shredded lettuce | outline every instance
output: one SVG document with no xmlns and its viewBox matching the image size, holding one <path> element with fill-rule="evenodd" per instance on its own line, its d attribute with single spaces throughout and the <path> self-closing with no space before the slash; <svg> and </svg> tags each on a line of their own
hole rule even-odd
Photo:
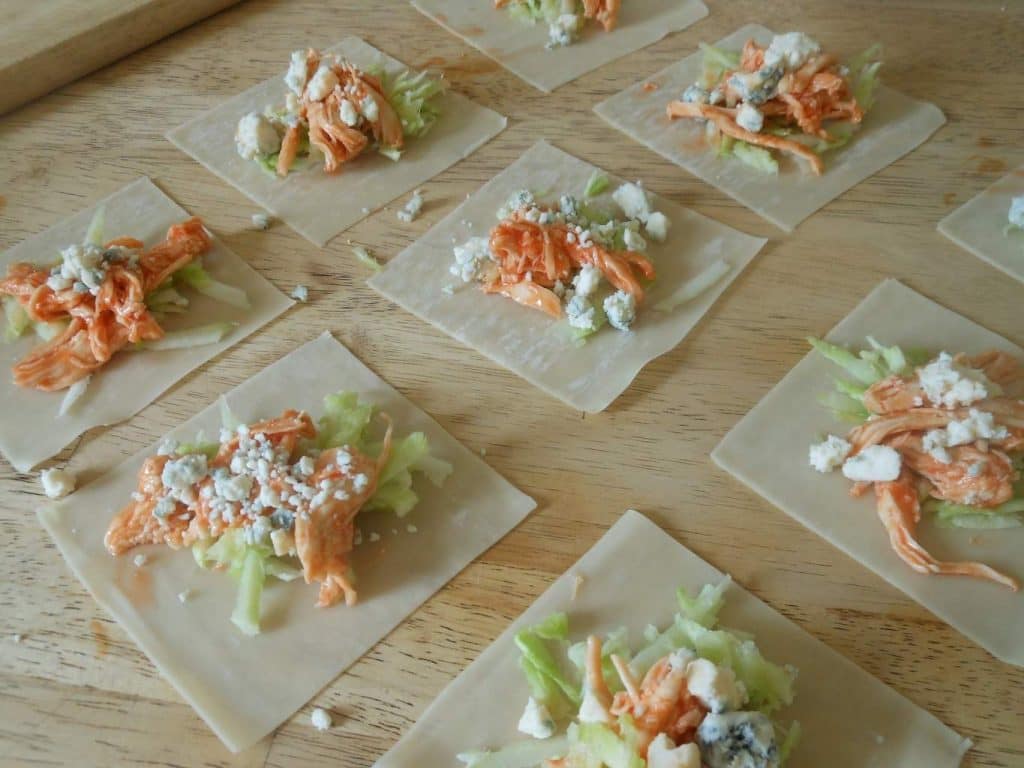
<svg viewBox="0 0 1024 768">
<path fill-rule="evenodd" d="M 84 395 L 91 380 L 91 376 L 87 376 L 72 384 L 68 389 L 61 403 L 58 415 L 63 417 L 72 410 L 79 399 Z"/>
<path fill-rule="evenodd" d="M 778 174 L 779 170 L 778 162 L 769 150 L 763 147 L 755 146 L 743 141 L 735 141 L 732 146 L 732 152 L 735 157 L 747 165 L 761 172 L 772 174 Z"/>
<path fill-rule="evenodd" d="M 97 209 L 92 218 L 86 232 L 84 243 L 88 245 L 93 245 L 99 247 L 103 245 L 103 233 L 105 225 L 105 206 L 101 205 Z"/>
<path fill-rule="evenodd" d="M 731 577 L 726 576 L 716 585 L 705 584 L 695 599 L 685 589 L 679 588 L 676 595 L 680 610 L 680 614 L 686 618 L 699 624 L 704 627 L 712 627 L 717 623 L 718 615 L 724 603 L 724 594 L 731 583 Z"/>
<path fill-rule="evenodd" d="M 776 735 L 779 742 L 779 757 L 780 765 L 784 765 L 793 751 L 799 743 L 802 733 L 802 729 L 798 721 L 793 721 L 790 725 L 788 729 L 782 729 L 776 723 Z M 783 739 L 778 739 L 780 729 L 784 734 Z"/>
<path fill-rule="evenodd" d="M 218 343 L 239 326 L 237 323 L 225 322 L 219 322 L 191 328 L 166 332 L 162 338 L 137 344 L 132 348 L 138 350 L 163 351 L 179 349 L 186 349 Z"/>
<path fill-rule="evenodd" d="M 559 662 L 566 652 L 568 629 L 568 621 L 565 614 L 556 614 L 537 625 L 518 631 L 513 639 L 520 652 L 519 665 L 525 676 L 532 697 L 547 708 L 555 718 L 563 717 L 574 711 L 582 701 L 580 680 L 574 669 Z"/>
<path fill-rule="evenodd" d="M 717 84 L 726 70 L 736 70 L 740 64 L 741 56 L 739 52 L 725 50 L 702 42 L 698 45 L 703 53 L 703 86 L 710 88 Z"/>
<path fill-rule="evenodd" d="M 850 71 L 850 78 L 853 95 L 865 113 L 873 107 L 876 97 L 876 91 L 880 81 L 878 74 L 881 65 L 882 47 L 880 43 L 876 43 L 847 62 L 847 66 Z"/>
<path fill-rule="evenodd" d="M 43 341 L 49 341 L 64 332 L 68 326 L 68 321 L 62 321 L 44 322 L 32 322 L 33 330 L 39 339 Z"/>
<path fill-rule="evenodd" d="M 356 393 L 343 391 L 324 397 L 324 414 L 319 421 L 319 433 L 316 441 L 319 448 L 324 449 L 349 445 L 358 446 L 375 412 L 371 404 L 361 404 Z"/>
<path fill-rule="evenodd" d="M 584 189 L 584 197 L 589 198 L 595 197 L 603 192 L 608 188 L 610 181 L 608 177 L 599 170 L 595 170 L 591 175 Z"/>
<path fill-rule="evenodd" d="M 236 287 L 218 281 L 212 277 L 197 260 L 177 270 L 173 276 L 175 284 L 185 285 L 214 300 L 237 308 L 248 309 L 251 305 L 248 297 L 244 291 Z"/>
<path fill-rule="evenodd" d="M 605 766 L 609 768 L 645 768 L 646 763 L 637 753 L 635 749 L 609 727 L 601 723 L 584 723 L 580 722 L 574 734 L 570 736 L 570 756 L 579 755 L 583 756 L 582 764 L 589 766 Z M 576 765 L 570 757 L 570 764 Z"/>
<path fill-rule="evenodd" d="M 260 604 L 266 573 L 264 567 L 264 558 L 254 549 L 248 549 L 243 559 L 235 607 L 231 616 L 231 620 L 245 635 L 252 636 L 259 634 Z"/>
<path fill-rule="evenodd" d="M 385 72 L 382 77 L 382 85 L 385 97 L 395 110 L 401 122 L 403 134 L 406 138 L 417 138 L 425 134 L 437 120 L 440 111 L 432 101 L 446 89 L 443 80 L 431 77 L 425 70 L 413 75 L 407 70 L 397 74 Z"/>
<path fill-rule="evenodd" d="M 816 153 L 821 154 L 841 148 L 849 142 L 855 133 L 855 127 L 848 123 L 838 123 L 829 127 L 828 131 L 831 138 L 828 140 L 819 140 L 812 148 Z"/>
<path fill-rule="evenodd" d="M 151 292 L 145 299 L 147 307 L 154 313 L 171 314 L 178 314 L 186 312 L 190 301 L 171 284 L 162 286 Z"/>
<path fill-rule="evenodd" d="M 610 690 L 614 692 L 622 689 L 621 681 L 611 660 L 612 655 L 618 655 L 628 662 L 632 655 L 630 647 L 628 630 L 623 626 L 610 632 L 603 638 L 601 650 L 602 662 L 602 673 Z M 586 642 L 578 642 L 568 647 L 567 656 L 582 678 L 585 670 Z"/>
<path fill-rule="evenodd" d="M 359 245 L 353 246 L 352 250 L 358 261 L 359 261 L 374 271 L 377 272 L 381 271 L 382 267 L 380 263 L 372 256 L 368 249 Z"/>
<path fill-rule="evenodd" d="M 550 23 L 555 21 L 561 14 L 577 13 L 577 5 L 576 0 L 537 0 L 514 0 L 508 5 L 509 15 L 513 18 L 524 23 L 535 24 L 539 22 Z"/>
<path fill-rule="evenodd" d="M 670 312 L 679 306 L 690 302 L 703 294 L 722 279 L 732 269 L 724 259 L 719 258 L 695 276 L 682 284 L 669 296 L 654 305 L 655 309 L 662 312 Z"/>
<path fill-rule="evenodd" d="M 973 529 L 999 529 L 1024 527 L 1024 490 L 1015 487 L 1015 498 L 993 508 L 982 508 L 933 499 L 929 499 L 924 505 L 925 511 L 935 514 L 935 523 L 941 527 L 951 527 Z"/>
<path fill-rule="evenodd" d="M 21 337 L 31 324 L 31 320 L 27 312 L 16 298 L 12 296 L 4 296 L 2 300 L 2 306 L 6 320 L 5 339 L 8 343 Z"/>
</svg>

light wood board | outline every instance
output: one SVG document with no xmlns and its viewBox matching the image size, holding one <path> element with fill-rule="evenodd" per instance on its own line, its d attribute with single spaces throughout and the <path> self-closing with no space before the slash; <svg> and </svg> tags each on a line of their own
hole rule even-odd
<svg viewBox="0 0 1024 768">
<path fill-rule="evenodd" d="M 87 480 L 135 452 L 259 369 L 328 328 L 371 367 L 541 504 L 533 516 L 444 589 L 315 700 L 335 713 L 336 728 L 322 734 L 310 728 L 308 707 L 258 749 L 233 758 L 71 576 L 31 512 L 42 496 L 37 479 L 0 466 L 0 764 L 114 765 L 368 766 L 388 748 L 442 688 L 630 506 L 640 509 L 703 557 L 814 635 L 976 742 L 964 765 L 1009 768 L 1024 764 L 1024 671 L 1002 664 L 714 466 L 707 455 L 729 428 L 805 354 L 805 335 L 825 333 L 883 278 L 891 276 L 1022 345 L 1022 286 L 944 239 L 935 229 L 938 220 L 1024 160 L 1017 95 L 1024 91 L 1024 61 L 1006 52 L 1024 50 L 1024 5 L 1006 0 L 867 0 L 857 2 L 782 0 L 769 6 L 759 0 L 715 0 L 705 21 L 544 96 L 400 2 L 250 0 L 0 119 L 0 247 L 7 247 L 145 173 L 284 291 L 308 284 L 312 299 L 188 378 L 129 423 L 93 433 L 59 458 Z M 645 369 L 625 395 L 600 415 L 583 417 L 374 294 L 345 241 L 350 238 L 386 259 L 394 255 L 540 138 L 714 218 L 772 241 L 683 344 Z M 886 47 L 885 77 L 894 88 L 939 105 L 950 121 L 923 147 L 839 198 L 786 236 L 726 196 L 622 137 L 590 111 L 594 103 L 750 21 L 805 31 L 845 54 L 880 40 Z M 284 68 L 292 48 L 327 44 L 353 33 L 413 65 L 443 66 L 455 89 L 512 118 L 507 132 L 427 185 L 425 214 L 410 226 L 397 222 L 394 206 L 372 216 L 320 251 L 280 224 L 265 233 L 249 229 L 253 204 L 163 140 L 166 129 Z"/>
</svg>

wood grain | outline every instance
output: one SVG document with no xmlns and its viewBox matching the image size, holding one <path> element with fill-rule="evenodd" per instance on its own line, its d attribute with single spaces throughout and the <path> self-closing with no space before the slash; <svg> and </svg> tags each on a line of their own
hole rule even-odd
<svg viewBox="0 0 1024 768">
<path fill-rule="evenodd" d="M 0 0 L 0 114 L 12 109 L 178 30 L 238 2 L 233 0 L 48 0 Z"/>
<path fill-rule="evenodd" d="M 937 220 L 1023 160 L 1019 97 L 1024 87 L 1024 64 L 1004 52 L 1024 50 L 1024 6 L 1003 1 L 864 0 L 858 4 L 780 0 L 767 20 L 760 0 L 711 1 L 708 20 L 547 95 L 537 93 L 400 2 L 250 0 L 0 119 L 0 247 L 7 247 L 145 173 L 287 293 L 299 282 L 311 287 L 311 300 L 184 380 L 131 422 L 88 435 L 58 459 L 88 479 L 114 465 L 287 351 L 329 328 L 371 367 L 541 503 L 538 512 L 452 582 L 314 701 L 334 711 L 336 727 L 325 734 L 311 730 L 307 707 L 255 751 L 231 757 L 70 575 L 31 512 L 40 501 L 38 481 L 0 462 L 0 687 L 0 760 L 2 764 L 368 766 L 400 736 L 439 691 L 562 571 L 586 551 L 626 507 L 635 506 L 765 601 L 975 742 L 964 765 L 1008 768 L 1024 764 L 1024 671 L 1001 664 L 891 587 L 715 468 L 707 455 L 724 433 L 804 354 L 804 336 L 824 333 L 884 277 L 891 276 L 1021 344 L 1021 286 L 952 245 L 935 231 Z M 346 239 L 367 245 L 384 259 L 397 253 L 540 137 L 620 175 L 643 179 L 656 192 L 741 229 L 773 240 L 683 345 L 648 366 L 608 412 L 584 418 L 385 301 L 365 287 L 366 272 L 351 255 Z M 622 137 L 590 112 L 592 104 L 751 20 L 808 32 L 842 53 L 878 40 L 886 44 L 886 79 L 893 87 L 941 106 L 950 121 L 922 148 L 855 188 L 786 236 L 728 198 Z M 409 63 L 443 65 L 456 89 L 512 118 L 506 133 L 426 186 L 425 215 L 410 226 L 397 223 L 394 206 L 371 217 L 321 251 L 279 225 L 264 233 L 249 229 L 253 205 L 163 140 L 165 129 L 281 70 L 292 48 L 325 44 L 354 33 Z"/>
</svg>

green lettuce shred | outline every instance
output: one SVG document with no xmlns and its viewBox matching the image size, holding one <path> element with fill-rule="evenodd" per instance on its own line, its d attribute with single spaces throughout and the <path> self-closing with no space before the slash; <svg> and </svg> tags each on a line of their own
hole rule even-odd
<svg viewBox="0 0 1024 768">
<path fill-rule="evenodd" d="M 97 209 L 94 214 L 87 229 L 84 241 L 84 244 L 102 247 L 104 239 L 103 234 L 105 226 L 105 206 L 101 205 Z"/>
<path fill-rule="evenodd" d="M 881 43 L 876 43 L 848 61 L 847 66 L 850 71 L 850 79 L 853 95 L 864 112 L 870 110 L 874 105 L 880 80 L 878 73 L 882 65 L 881 58 L 883 50 Z"/>
<path fill-rule="evenodd" d="M 21 337 L 28 328 L 32 325 L 31 320 L 27 312 L 16 298 L 12 296 L 4 296 L 2 300 L 3 309 L 6 320 L 6 325 L 4 337 L 8 343 Z"/>
<path fill-rule="evenodd" d="M 699 47 L 703 54 L 703 65 L 702 84 L 707 88 L 711 88 L 718 84 L 723 74 L 728 70 L 734 70 L 739 67 L 741 58 L 740 52 L 726 50 L 701 42 Z"/>
<path fill-rule="evenodd" d="M 563 756 L 569 751 L 570 745 L 568 737 L 560 734 L 544 740 L 534 739 L 525 739 L 510 743 L 495 751 L 487 750 L 460 753 L 455 757 L 468 768 L 534 768 L 543 764 L 545 760 Z"/>
<path fill-rule="evenodd" d="M 608 188 L 610 184 L 609 178 L 599 170 L 595 170 L 589 178 L 584 190 L 584 197 L 589 198 L 598 196 Z"/>
<path fill-rule="evenodd" d="M 551 23 L 564 13 L 576 13 L 577 3 L 573 0 L 569 4 L 559 0 L 513 0 L 508 7 L 509 16 L 523 23 L 535 24 L 540 22 Z"/>
<path fill-rule="evenodd" d="M 574 735 L 570 735 L 570 765 L 580 764 L 588 766 L 605 766 L 609 768 L 645 768 L 646 763 L 637 753 L 635 749 L 609 727 L 601 723 L 581 723 L 577 725 Z M 575 755 L 579 763 L 572 762 Z"/>
<path fill-rule="evenodd" d="M 382 85 L 385 97 L 395 110 L 401 123 L 404 136 L 408 138 L 417 138 L 425 134 L 433 126 L 440 114 L 434 100 L 445 91 L 444 81 L 430 76 L 425 70 L 413 75 L 408 70 L 397 74 L 385 72 L 382 77 Z"/>
<path fill-rule="evenodd" d="M 1000 529 L 1024 527 L 1024 488 L 1020 488 L 1021 482 L 1015 484 L 1015 497 L 993 508 L 982 508 L 933 499 L 926 501 L 924 505 L 924 511 L 934 513 L 936 524 L 941 527 L 975 529 Z"/>
<path fill-rule="evenodd" d="M 752 145 L 746 142 L 737 140 L 732 146 L 733 155 L 747 165 L 761 172 L 776 175 L 779 171 L 778 162 L 768 149 Z"/>
<path fill-rule="evenodd" d="M 243 290 L 216 280 L 207 271 L 200 262 L 194 261 L 175 272 L 173 276 L 175 284 L 187 286 L 198 292 L 216 301 L 238 308 L 247 309 L 251 306 L 248 296 Z"/>
<path fill-rule="evenodd" d="M 565 717 L 575 711 L 582 701 L 581 688 L 579 677 L 572 668 L 560 663 L 558 659 L 565 656 L 568 636 L 568 620 L 565 614 L 556 613 L 539 624 L 519 631 L 514 637 L 514 641 L 520 652 L 519 665 L 525 676 L 532 697 L 547 708 L 555 718 Z"/>
</svg>

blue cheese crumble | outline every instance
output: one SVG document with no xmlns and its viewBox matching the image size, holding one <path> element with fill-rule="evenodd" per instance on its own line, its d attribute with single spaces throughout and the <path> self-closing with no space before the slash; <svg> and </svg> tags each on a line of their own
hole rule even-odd
<svg viewBox="0 0 1024 768">
<path fill-rule="evenodd" d="M 780 759 L 771 719 L 759 712 L 733 712 L 720 714 L 708 713 L 697 730 L 697 742 L 704 762 L 708 768 L 780 768 Z"/>
<path fill-rule="evenodd" d="M 604 299 L 603 308 L 610 324 L 619 331 L 628 331 L 636 316 L 636 301 L 633 295 L 620 290 Z"/>
</svg>

